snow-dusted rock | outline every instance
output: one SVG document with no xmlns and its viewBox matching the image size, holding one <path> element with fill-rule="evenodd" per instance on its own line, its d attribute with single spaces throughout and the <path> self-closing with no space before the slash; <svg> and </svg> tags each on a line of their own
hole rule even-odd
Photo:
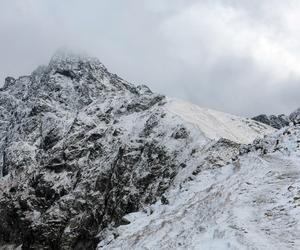
<svg viewBox="0 0 300 250">
<path fill-rule="evenodd" d="M 267 124 L 268 125 L 274 128 L 279 129 L 280 129 L 289 125 L 290 121 L 289 117 L 283 114 L 276 116 L 278 115 L 272 115 L 268 116 L 264 114 L 253 117 L 252 119 L 261 123 Z"/>
<path fill-rule="evenodd" d="M 188 171 L 192 177 L 188 181 L 175 184 L 164 194 L 164 198 L 168 203 L 157 202 L 144 210 L 126 215 L 125 219 L 131 223 L 107 231 L 105 237 L 98 245 L 98 249 L 130 249 L 134 250 L 141 249 L 161 249 L 165 250 L 178 249 L 193 249 L 197 250 L 218 249 L 260 249 L 264 250 L 271 249 L 300 249 L 300 149 L 300 127 L 289 127 L 247 146 L 236 155 L 231 163 L 224 164 L 217 168 L 202 168 L 195 175 L 193 169 L 185 168 L 185 175 Z M 228 152 L 229 146 L 221 148 L 223 153 Z M 205 158 L 199 162 L 206 162 Z M 180 169 L 178 176 L 182 174 Z M 212 147 L 209 151 L 213 153 Z"/>
<path fill-rule="evenodd" d="M 293 123 L 298 124 L 300 123 L 300 108 L 296 110 L 290 114 L 289 118 Z"/>
<path fill-rule="evenodd" d="M 283 114 L 279 115 L 268 115 L 270 116 L 263 114 L 253 117 L 252 119 L 261 123 L 266 124 L 274 128 L 279 129 L 286 127 L 291 123 L 295 124 L 299 124 L 300 122 L 300 108 L 299 108 L 293 112 L 289 115 L 287 116 Z"/>
<path fill-rule="evenodd" d="M 240 143 L 249 143 L 255 138 L 274 131 L 270 127 L 242 118 L 214 111 L 199 108 L 193 105 L 169 100 L 163 96 L 152 92 L 145 86 L 135 86 L 112 74 L 97 60 L 98 59 L 66 53 L 57 53 L 48 66 L 41 66 L 29 76 L 24 76 L 17 79 L 7 78 L 4 86 L 0 91 L 0 168 L 1 172 L 0 187 L 0 245 L 28 249 L 95 249 L 99 242 L 106 242 L 118 236 L 110 233 L 115 227 L 129 223 L 132 219 L 126 219 L 125 215 L 139 211 L 157 202 L 173 203 L 172 196 L 166 198 L 165 194 L 173 186 L 187 185 L 203 171 L 224 171 L 219 169 L 233 161 L 240 150 Z"/>
</svg>

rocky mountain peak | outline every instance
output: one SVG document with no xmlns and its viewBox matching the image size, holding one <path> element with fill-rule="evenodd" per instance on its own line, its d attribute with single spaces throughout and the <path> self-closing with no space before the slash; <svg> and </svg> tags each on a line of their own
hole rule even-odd
<svg viewBox="0 0 300 250">
<path fill-rule="evenodd" d="M 147 105 L 152 99 L 158 97 L 157 101 L 163 99 L 162 96 L 152 93 L 150 89 L 145 86 L 135 86 L 127 82 L 118 76 L 109 72 L 103 64 L 98 59 L 66 50 L 59 50 L 54 55 L 47 66 L 39 66 L 30 76 L 23 76 L 16 79 L 10 77 L 6 78 L 4 86 L 2 89 L 2 94 L 9 94 L 10 98 L 15 98 L 15 101 L 27 101 L 32 104 L 41 102 L 48 103 L 48 106 L 75 109 L 77 110 L 94 102 L 105 101 L 115 99 L 117 95 L 121 104 L 122 98 L 127 99 L 137 99 L 137 105 Z"/>
<path fill-rule="evenodd" d="M 81 55 L 59 52 L 53 57 L 48 66 L 41 66 L 30 75 L 17 78 L 7 78 L 5 85 L 0 91 L 0 241 L 0 245 L 20 246 L 24 249 L 66 250 L 71 249 L 95 249 L 98 243 L 106 239 L 106 230 L 130 223 L 124 216 L 130 213 L 145 209 L 152 204 L 160 201 L 165 205 L 169 204 L 164 195 L 171 186 L 187 183 L 204 170 L 218 169 L 236 159 L 241 144 L 251 142 L 256 138 L 274 131 L 269 126 L 236 116 L 202 108 L 184 102 L 172 101 L 159 94 L 154 93 L 146 86 L 135 86 L 108 71 L 98 60 Z"/>
<path fill-rule="evenodd" d="M 53 54 L 50 60 L 50 63 L 61 62 L 73 62 L 84 61 L 95 62 L 99 64 L 101 64 L 98 58 L 94 57 L 92 57 L 86 53 L 84 52 L 73 51 L 73 50 L 65 48 L 60 48 Z"/>
<path fill-rule="evenodd" d="M 164 96 L 154 93 L 146 86 L 135 86 L 108 72 L 98 60 L 67 53 L 54 55 L 48 66 L 41 66 L 30 75 L 17 78 L 7 78 L 5 86 L 0 91 L 0 213 L 0 246 L 7 243 L 22 244 L 24 249 L 83 249 L 94 249 L 97 243 L 97 233 L 111 223 L 122 223 L 123 214 L 139 209 L 143 204 L 150 203 L 157 199 L 170 184 L 181 162 L 173 159 L 175 155 L 164 146 L 162 141 L 167 140 L 176 128 L 176 122 L 170 122 L 171 116 L 164 119 L 165 113 L 161 106 L 165 101 Z M 174 124 L 171 130 L 169 123 Z"/>
<path fill-rule="evenodd" d="M 49 68 L 52 70 L 57 71 L 63 74 L 65 73 L 65 76 L 71 77 L 75 77 L 76 73 L 81 73 L 82 74 L 85 72 L 96 71 L 107 72 L 106 68 L 97 58 L 91 57 L 83 53 L 79 53 L 75 52 L 65 49 L 61 49 L 57 51 L 56 51 L 54 55 L 52 57 L 49 64 Z"/>
</svg>

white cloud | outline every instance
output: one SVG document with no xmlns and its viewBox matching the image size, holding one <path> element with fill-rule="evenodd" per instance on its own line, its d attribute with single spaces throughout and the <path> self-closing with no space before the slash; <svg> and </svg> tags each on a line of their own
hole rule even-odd
<svg viewBox="0 0 300 250">
<path fill-rule="evenodd" d="M 300 88 L 300 2 L 296 0 L 179 0 L 104 0 L 100 1 L 92 0 L 83 1 L 79 0 L 1 0 L 0 5 L 0 78 L 10 75 L 16 76 L 29 73 L 39 64 L 46 63 L 53 52 L 61 46 L 82 49 L 97 57 L 112 71 L 133 82 L 147 84 L 156 91 L 172 96 L 186 99 L 200 105 L 239 114 L 252 115 L 262 112 L 274 113 L 281 112 L 288 112 L 300 105 L 298 95 Z"/>
<path fill-rule="evenodd" d="M 239 6 L 227 5 L 219 1 L 215 1 L 207 2 L 203 1 L 187 8 L 181 12 L 167 20 L 162 26 L 162 32 L 165 34 L 171 45 L 172 54 L 177 56 L 192 66 L 212 67 L 223 57 L 231 57 L 242 58 L 246 57 L 254 61 L 261 70 L 266 71 L 273 75 L 278 80 L 285 80 L 292 74 L 300 74 L 299 39 L 299 28 L 300 16 L 296 14 L 300 12 L 300 3 L 291 5 L 287 4 L 285 0 L 283 4 L 265 3 L 263 21 L 256 16 L 250 16 L 243 6 Z M 281 21 L 275 25 L 265 20 L 274 20 L 275 18 Z"/>
</svg>

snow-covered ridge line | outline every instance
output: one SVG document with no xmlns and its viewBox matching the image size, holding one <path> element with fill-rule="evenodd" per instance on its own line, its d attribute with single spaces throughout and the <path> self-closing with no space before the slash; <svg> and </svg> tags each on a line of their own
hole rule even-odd
<svg viewBox="0 0 300 250">
<path fill-rule="evenodd" d="M 277 130 L 269 126 L 252 120 L 253 119 L 244 118 L 226 113 L 205 108 L 202 108 L 196 105 L 186 102 L 179 100 L 172 99 L 168 99 L 168 102 L 166 106 L 166 109 L 182 118 L 185 121 L 190 123 L 194 125 L 204 133 L 208 138 L 216 140 L 223 138 L 231 140 L 238 143 L 242 143 L 246 144 L 251 143 L 254 139 L 261 138 L 265 135 L 272 133 Z"/>
</svg>

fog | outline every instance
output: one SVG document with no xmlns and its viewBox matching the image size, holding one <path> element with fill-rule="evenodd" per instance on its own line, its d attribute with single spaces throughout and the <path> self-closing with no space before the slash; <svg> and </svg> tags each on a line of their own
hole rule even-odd
<svg viewBox="0 0 300 250">
<path fill-rule="evenodd" d="M 204 0 L 200 1 L 186 0 L 123 0 L 89 0 L 85 1 L 73 0 L 21 0 L 2 0 L 0 4 L 0 72 L 1 86 L 6 76 L 17 76 L 29 74 L 40 64 L 47 64 L 53 54 L 58 48 L 65 47 L 75 50 L 85 51 L 89 54 L 98 58 L 112 72 L 135 84 L 146 84 L 153 90 L 167 95 L 171 97 L 184 99 L 202 106 L 246 116 L 250 116 L 261 113 L 288 113 L 300 106 L 300 15 L 300 2 L 295 0 L 280 1 L 276 0 Z"/>
</svg>

